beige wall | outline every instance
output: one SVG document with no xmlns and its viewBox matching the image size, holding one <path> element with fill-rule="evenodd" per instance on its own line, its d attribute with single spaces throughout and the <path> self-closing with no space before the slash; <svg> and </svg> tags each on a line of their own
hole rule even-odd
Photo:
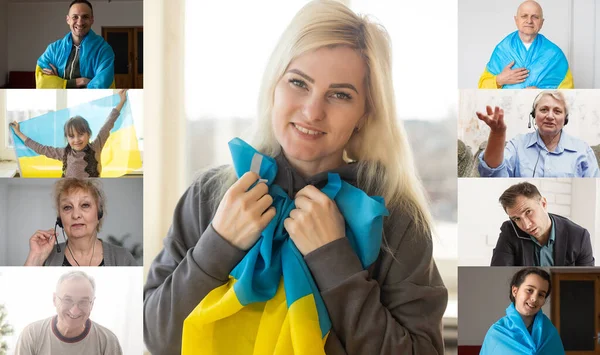
<svg viewBox="0 0 600 355">
<path fill-rule="evenodd" d="M 144 178 L 144 262 L 145 276 L 153 259 L 162 248 L 162 240 L 171 224 L 172 216 L 176 203 L 186 187 L 185 178 L 186 174 L 183 153 L 185 145 L 185 119 L 183 95 L 183 64 L 184 22 L 183 24 L 185 0 L 146 0 L 144 4 L 145 38 L 147 42 L 151 41 L 152 45 L 145 45 L 144 62 L 146 74 L 144 78 L 145 145 Z M 154 76 L 150 73 L 161 73 Z"/>
</svg>

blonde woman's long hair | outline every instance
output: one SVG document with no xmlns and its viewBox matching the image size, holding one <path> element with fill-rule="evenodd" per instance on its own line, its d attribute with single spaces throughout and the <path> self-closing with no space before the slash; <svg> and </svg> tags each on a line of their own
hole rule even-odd
<svg viewBox="0 0 600 355">
<path fill-rule="evenodd" d="M 251 143 L 256 149 L 264 154 L 274 157 L 280 153 L 281 147 L 274 134 L 271 123 L 275 87 L 294 58 L 311 51 L 324 47 L 347 46 L 356 50 L 364 59 L 368 69 L 365 80 L 367 89 L 366 107 L 367 113 L 362 127 L 352 135 L 344 151 L 344 159 L 358 162 L 358 186 L 369 194 L 384 196 L 388 209 L 401 211 L 412 218 L 418 229 L 429 234 L 432 229 L 432 221 L 423 187 L 417 175 L 410 146 L 403 126 L 397 119 L 391 69 L 391 48 L 389 36 L 383 27 L 364 16 L 359 16 L 342 4 L 332 0 L 317 0 L 307 4 L 298 12 L 280 38 L 266 68 L 262 81 L 258 106 L 258 117 Z M 221 190 L 214 202 L 214 211 L 225 192 L 236 179 L 232 169 L 224 169 L 212 177 L 221 180 Z"/>
</svg>

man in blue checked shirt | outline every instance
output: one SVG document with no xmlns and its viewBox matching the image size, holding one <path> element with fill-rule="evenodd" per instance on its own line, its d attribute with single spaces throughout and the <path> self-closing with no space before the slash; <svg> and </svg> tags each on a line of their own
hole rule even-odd
<svg viewBox="0 0 600 355">
<path fill-rule="evenodd" d="M 496 106 L 493 111 L 490 106 L 486 106 L 486 113 L 477 112 L 477 117 L 488 125 L 491 129 L 485 151 L 480 155 L 478 168 L 480 176 L 487 177 L 600 177 L 600 172 L 597 160 L 592 150 L 588 144 L 577 138 L 569 136 L 562 128 L 568 123 L 568 108 L 563 94 L 558 91 L 543 91 L 535 98 L 530 116 L 529 129 L 533 119 L 535 131 L 522 135 L 517 136 L 506 143 L 506 127 L 503 110 Z"/>
</svg>

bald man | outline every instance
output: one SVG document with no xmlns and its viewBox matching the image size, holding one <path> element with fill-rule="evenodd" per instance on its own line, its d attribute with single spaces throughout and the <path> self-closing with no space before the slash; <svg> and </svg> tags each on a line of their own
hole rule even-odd
<svg viewBox="0 0 600 355">
<path fill-rule="evenodd" d="M 540 5 L 534 1 L 525 1 L 518 8 L 514 18 L 517 30 L 506 37 L 497 45 L 479 81 L 478 87 L 488 89 L 516 89 L 529 88 L 552 89 L 569 89 L 574 87 L 573 80 L 566 57 L 560 48 L 539 33 L 544 23 L 543 11 Z"/>
</svg>

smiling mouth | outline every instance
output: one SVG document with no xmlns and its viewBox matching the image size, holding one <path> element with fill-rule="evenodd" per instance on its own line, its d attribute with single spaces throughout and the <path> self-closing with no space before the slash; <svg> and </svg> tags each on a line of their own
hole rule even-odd
<svg viewBox="0 0 600 355">
<path fill-rule="evenodd" d="M 68 317 L 72 319 L 76 319 L 81 318 L 82 315 L 76 316 L 72 316 L 71 314 L 67 314 Z"/>
<path fill-rule="evenodd" d="M 325 132 L 317 131 L 308 129 L 300 126 L 294 123 L 292 123 L 293 125 L 298 131 L 303 133 L 306 134 L 314 136 L 323 135 L 325 134 Z"/>
</svg>

